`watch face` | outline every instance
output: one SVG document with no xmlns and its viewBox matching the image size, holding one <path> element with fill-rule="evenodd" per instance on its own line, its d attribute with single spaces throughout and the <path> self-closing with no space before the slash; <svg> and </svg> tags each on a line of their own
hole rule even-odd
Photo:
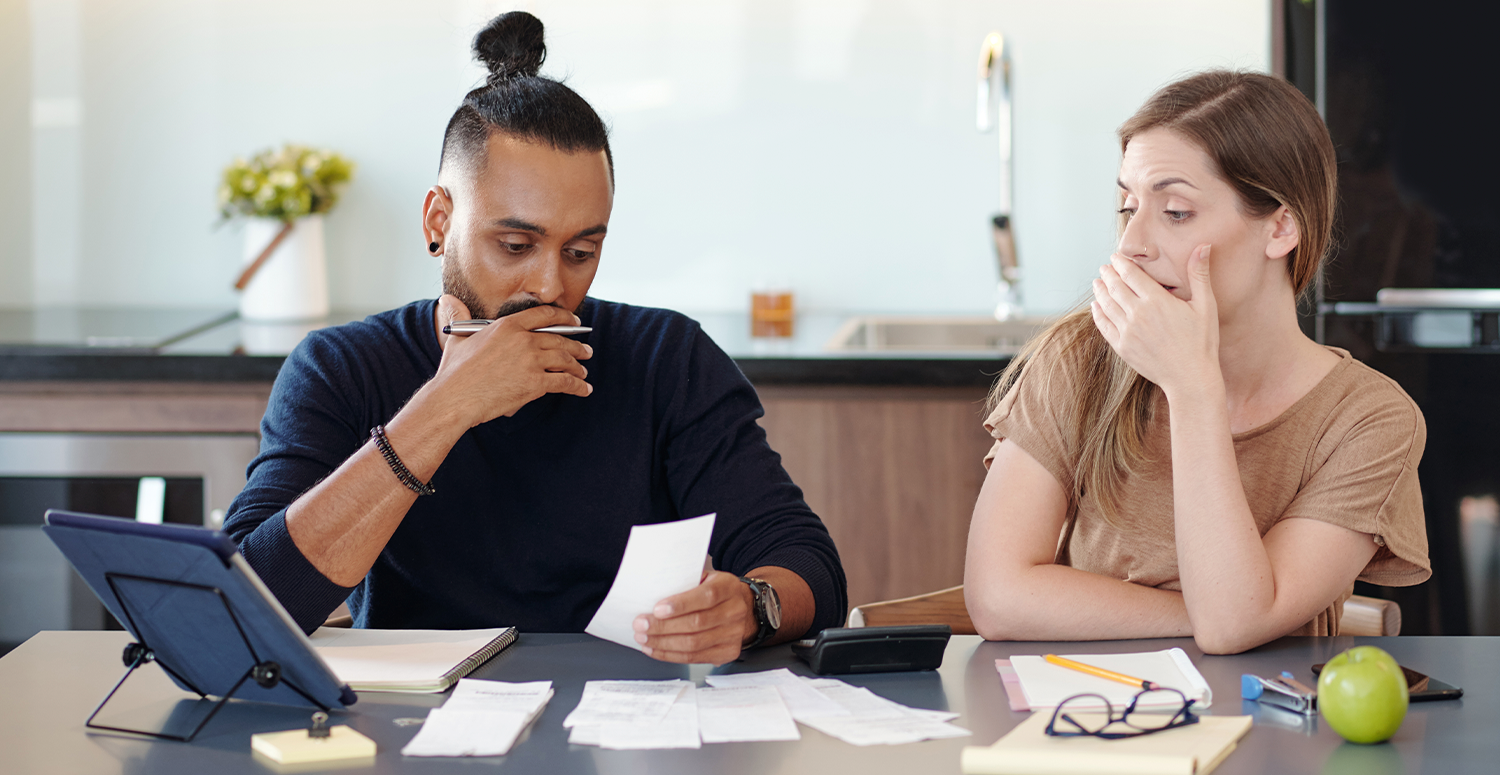
<svg viewBox="0 0 1500 775">
<path fill-rule="evenodd" d="M 763 582 L 764 596 L 764 606 L 767 622 L 773 630 L 780 630 L 782 613 L 779 597 L 773 586 L 768 583 Z"/>
</svg>

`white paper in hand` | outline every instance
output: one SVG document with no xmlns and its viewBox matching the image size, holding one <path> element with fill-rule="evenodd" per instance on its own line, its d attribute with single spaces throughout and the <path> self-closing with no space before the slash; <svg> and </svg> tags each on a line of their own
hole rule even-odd
<svg viewBox="0 0 1500 775">
<path fill-rule="evenodd" d="M 636 617 L 648 613 L 663 599 L 692 589 L 701 582 L 716 514 L 673 522 L 633 527 L 615 580 L 601 605 L 584 632 L 637 650 L 643 648 L 636 642 L 633 624 Z"/>
</svg>

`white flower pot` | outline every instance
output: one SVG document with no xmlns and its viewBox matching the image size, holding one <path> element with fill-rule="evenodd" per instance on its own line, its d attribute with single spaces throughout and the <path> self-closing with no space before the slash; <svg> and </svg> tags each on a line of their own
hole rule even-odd
<svg viewBox="0 0 1500 775">
<path fill-rule="evenodd" d="M 274 321 L 307 320 L 327 317 L 329 304 L 324 237 L 324 224 L 322 215 L 311 215 L 296 220 L 293 229 L 256 273 L 240 296 L 240 316 L 247 320 Z M 245 224 L 242 270 L 255 260 L 283 227 L 283 222 L 277 219 L 251 218 Z"/>
</svg>

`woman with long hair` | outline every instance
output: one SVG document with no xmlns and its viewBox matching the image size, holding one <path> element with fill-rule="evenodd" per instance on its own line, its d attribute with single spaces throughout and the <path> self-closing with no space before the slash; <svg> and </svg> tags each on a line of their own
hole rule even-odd
<svg viewBox="0 0 1500 775">
<path fill-rule="evenodd" d="M 1121 127 L 1120 232 L 1116 251 L 1093 282 L 1090 306 L 1066 316 L 1026 346 L 996 382 L 986 426 L 996 439 L 969 533 L 965 597 L 977 630 L 988 639 L 1081 640 L 1192 636 L 1207 653 L 1237 653 L 1287 634 L 1338 634 L 1340 609 L 1357 579 L 1388 585 L 1414 585 L 1431 576 L 1417 469 L 1426 438 L 1421 412 L 1399 386 L 1342 351 L 1309 340 L 1298 325 L 1297 307 L 1330 247 L 1336 203 L 1336 162 L 1330 136 L 1311 103 L 1283 79 L 1258 74 L 1212 70 L 1164 87 Z"/>
</svg>

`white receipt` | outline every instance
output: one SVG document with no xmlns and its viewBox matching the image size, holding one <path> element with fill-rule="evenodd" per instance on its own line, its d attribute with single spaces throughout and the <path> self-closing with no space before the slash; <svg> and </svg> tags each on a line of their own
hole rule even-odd
<svg viewBox="0 0 1500 775">
<path fill-rule="evenodd" d="M 823 678 L 803 680 L 822 695 L 846 709 L 849 715 L 864 719 L 906 716 L 908 709 L 904 706 L 875 694 L 866 688 L 854 686 L 837 679 Z"/>
<path fill-rule="evenodd" d="M 683 680 L 661 681 L 587 681 L 578 706 L 564 719 L 564 726 L 569 728 L 604 724 L 609 722 L 640 723 L 656 723 L 664 718 L 677 698 L 691 682 Z"/>
<path fill-rule="evenodd" d="M 607 722 L 599 726 L 598 745 L 604 748 L 620 750 L 700 748 L 700 731 L 695 686 L 689 684 L 677 698 L 663 719 L 650 723 Z"/>
<path fill-rule="evenodd" d="M 400 752 L 406 756 L 432 757 L 449 756 L 496 756 L 506 754 L 532 717 L 527 714 L 511 711 L 448 710 L 438 707 L 430 711 L 420 731 Z"/>
<path fill-rule="evenodd" d="M 825 695 L 786 668 L 767 671 L 717 675 L 709 675 L 704 679 L 708 684 L 715 687 L 756 685 L 775 686 L 792 716 L 797 721 L 828 716 L 851 716 L 851 711 L 833 699 Z"/>
<path fill-rule="evenodd" d="M 969 736 L 970 731 L 945 722 L 958 714 L 907 707 L 879 696 L 862 687 L 856 687 L 835 679 L 802 679 L 808 685 L 848 710 L 850 715 L 798 719 L 809 726 L 854 745 L 901 744 L 923 740 Z"/>
<path fill-rule="evenodd" d="M 778 691 L 772 686 L 705 687 L 697 692 L 700 735 L 704 743 L 799 740 L 800 734 Z"/>
<path fill-rule="evenodd" d="M 585 633 L 638 650 L 633 623 L 637 616 L 648 613 L 663 599 L 692 589 L 701 582 L 716 514 L 708 514 L 700 517 L 659 524 L 633 527 L 616 577 L 604 600 L 585 629 Z"/>
<path fill-rule="evenodd" d="M 900 717 L 863 718 L 851 717 L 826 717 L 808 720 L 803 723 L 829 735 L 858 746 L 904 744 L 923 740 L 970 736 L 970 732 L 955 725 L 914 715 Z"/>
<path fill-rule="evenodd" d="M 511 683 L 463 678 L 443 707 L 430 711 L 420 731 L 402 750 L 402 755 L 427 757 L 450 756 L 496 756 L 506 754 L 524 729 L 540 714 L 553 693 L 550 681 Z"/>
<path fill-rule="evenodd" d="M 574 725 L 570 730 L 568 741 L 570 745 L 582 745 L 599 746 L 603 724 Z"/>
<path fill-rule="evenodd" d="M 449 711 L 458 710 L 509 711 L 531 714 L 540 711 L 553 694 L 550 681 L 515 683 L 479 679 L 461 678 L 442 708 Z"/>
</svg>

